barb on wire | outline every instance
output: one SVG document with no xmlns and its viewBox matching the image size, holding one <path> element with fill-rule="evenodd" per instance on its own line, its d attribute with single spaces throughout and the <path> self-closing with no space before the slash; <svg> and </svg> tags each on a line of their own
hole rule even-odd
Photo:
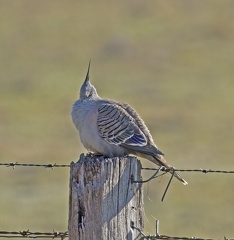
<svg viewBox="0 0 234 240">
<path fill-rule="evenodd" d="M 194 172 L 209 173 L 221 173 L 230 174 L 234 173 L 234 171 L 220 170 L 202 169 L 176 169 L 172 167 L 171 168 L 167 168 L 163 166 L 162 166 L 158 168 L 140 168 L 143 170 L 151 170 L 156 172 L 149 178 L 145 180 L 134 180 L 134 178 L 135 177 L 131 176 L 131 182 L 134 183 L 145 183 L 150 181 L 153 179 L 163 175 L 166 173 L 171 172 L 172 175 L 171 176 L 165 190 L 163 195 L 161 201 L 163 201 L 165 197 L 170 185 L 176 171 L 177 172 Z M 158 175 L 160 171 L 163 172 L 162 174 Z"/>
<path fill-rule="evenodd" d="M 161 168 L 155 169 L 156 171 L 151 177 L 146 180 L 134 180 L 132 175 L 132 181 L 130 182 L 135 183 L 144 183 L 148 182 L 154 178 L 158 177 L 157 174 L 161 171 L 166 171 L 165 167 L 163 166 L 159 167 Z"/>
<path fill-rule="evenodd" d="M 148 240 L 160 240 L 158 239 L 167 240 L 215 240 L 211 238 L 206 238 L 188 237 L 171 236 L 165 235 L 160 235 L 159 232 L 159 220 L 156 220 L 156 226 L 155 230 L 156 234 L 154 235 L 146 235 L 143 231 L 138 228 L 133 225 L 135 224 L 131 224 L 131 228 L 137 230 L 142 236 L 141 240 L 147 239 Z M 234 240 L 233 238 L 228 238 L 224 236 L 224 240 Z"/>
<path fill-rule="evenodd" d="M 160 239 L 165 240 L 214 240 L 216 239 L 209 238 L 205 238 L 189 237 L 185 237 L 173 236 L 163 235 L 155 236 L 147 235 L 141 240 L 145 239 L 150 240 L 156 240 Z M 224 235 L 224 240 L 234 240 L 233 238 L 226 238 Z"/>
<path fill-rule="evenodd" d="M 41 167 L 53 169 L 56 168 L 61 168 L 70 167 L 70 165 L 64 164 L 55 164 L 57 163 L 51 164 L 52 163 L 46 164 L 41 164 L 25 163 L 12 162 L 8 163 L 0 163 L 0 166 L 12 167 L 14 170 L 16 166 L 27 167 Z"/>
<path fill-rule="evenodd" d="M 234 170 L 219 170 L 205 169 L 199 168 L 201 169 L 174 169 L 175 172 L 194 172 L 209 173 L 219 173 L 230 174 L 234 174 Z M 156 171 L 159 169 L 157 168 L 140 168 L 143 170 L 151 170 Z M 162 167 L 161 171 L 163 171 L 167 172 L 168 170 L 167 168 L 163 169 Z"/>
<path fill-rule="evenodd" d="M 146 180 L 133 180 L 132 178 L 132 183 L 144 183 L 148 182 L 153 179 L 163 175 L 168 172 L 172 172 L 172 176 L 169 182 L 170 183 L 175 172 L 199 172 L 207 174 L 208 173 L 219 173 L 230 174 L 234 174 L 234 170 L 221 170 L 203 169 L 176 169 L 172 167 L 171 168 L 167 168 L 163 166 L 162 166 L 158 168 L 145 168 L 143 167 L 140 169 L 144 170 L 148 170 L 155 171 L 155 172 L 151 177 Z M 161 171 L 164 172 L 160 175 L 157 174 Z"/>
<path fill-rule="evenodd" d="M 24 231 L 0 231 L 0 238 L 30 238 L 34 239 L 39 238 L 43 239 L 46 238 L 54 239 L 59 238 L 62 240 L 68 237 L 68 232 L 60 232 L 53 230 L 53 232 L 32 232 L 28 230 Z"/>
<path fill-rule="evenodd" d="M 163 201 L 169 188 L 169 187 L 174 176 L 175 170 L 173 167 L 169 168 L 164 167 L 166 166 L 162 166 L 157 169 L 155 169 L 156 171 L 151 177 L 146 180 L 134 180 L 134 176 L 132 174 L 131 178 L 131 182 L 134 183 L 144 183 L 148 182 L 154 178 L 156 178 L 168 172 L 171 172 L 172 175 L 171 176 L 164 192 L 162 197 L 161 201 Z M 157 174 L 161 171 L 164 171 L 164 173 L 160 175 Z"/>
<path fill-rule="evenodd" d="M 14 162 L 6 163 L 0 163 L 0 166 L 12 167 L 13 169 L 17 166 L 26 167 L 41 167 L 50 168 L 52 169 L 57 167 L 57 168 L 61 167 L 62 168 L 70 167 L 70 165 L 68 164 L 59 164 L 53 163 L 43 164 L 25 163 L 18 163 L 18 161 Z M 211 173 L 219 173 L 234 174 L 234 170 L 219 170 L 205 169 L 199 168 L 201 169 L 175 169 L 174 167 L 173 171 L 176 172 L 192 172 Z M 154 175 L 147 180 L 141 181 L 139 182 L 143 183 L 147 182 L 154 178 L 161 176 L 161 175 L 156 176 L 159 172 L 160 171 L 164 172 L 162 175 L 172 170 L 170 167 L 169 169 L 163 166 L 159 168 L 145 168 L 143 167 L 140 169 L 145 170 L 149 170 L 156 171 Z M 138 181 L 133 181 L 136 182 Z"/>
</svg>

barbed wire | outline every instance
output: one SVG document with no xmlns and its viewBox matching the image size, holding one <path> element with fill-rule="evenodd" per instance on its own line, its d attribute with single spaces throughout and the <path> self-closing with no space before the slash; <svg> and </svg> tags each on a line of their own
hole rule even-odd
<svg viewBox="0 0 234 240">
<path fill-rule="evenodd" d="M 152 176 L 145 180 L 139 179 L 141 180 L 135 180 L 133 175 L 132 177 L 131 175 L 131 182 L 134 183 L 139 183 L 143 184 L 148 182 L 165 174 L 169 172 L 171 173 L 171 176 L 165 190 L 163 195 L 161 201 L 163 201 L 165 197 L 170 185 L 173 178 L 175 174 L 175 172 L 199 172 L 207 174 L 208 173 L 218 173 L 229 174 L 233 174 L 234 172 L 232 169 L 231 171 L 225 170 L 220 170 L 202 169 L 203 168 L 197 169 L 176 169 L 172 167 L 169 168 L 164 166 L 162 166 L 158 168 L 140 168 L 143 170 L 148 170 L 155 171 Z M 160 175 L 159 172 L 162 172 Z"/>
<path fill-rule="evenodd" d="M 19 163 L 18 161 L 16 162 L 4 163 L 0 163 L 0 166 L 12 167 L 13 169 L 17 166 L 24 167 L 37 167 L 52 168 L 50 169 L 57 168 L 70 168 L 70 164 L 62 164 L 52 163 L 44 164 L 26 163 Z M 179 169 L 173 168 L 173 171 L 176 172 L 192 172 L 211 173 L 217 173 L 230 174 L 234 174 L 234 170 L 217 170 L 198 168 L 200 169 Z M 160 171 L 167 172 L 171 171 L 170 167 L 169 169 L 165 167 L 157 168 L 146 168 L 142 167 L 141 169 L 143 170 Z"/>
<path fill-rule="evenodd" d="M 173 171 L 178 172 L 193 172 L 210 173 L 219 173 L 230 174 L 234 174 L 234 170 L 220 170 L 204 169 L 203 168 L 197 169 L 178 169 L 174 168 Z M 159 169 L 157 168 L 140 168 L 143 170 L 149 170 L 156 171 Z M 164 167 L 159 171 L 163 171 L 167 172 L 171 170 Z"/>
<path fill-rule="evenodd" d="M 160 235 L 154 236 L 150 235 L 146 235 L 142 237 L 141 240 L 145 239 L 150 240 L 159 240 L 157 239 L 167 240 L 171 239 L 178 240 L 222 240 L 220 239 L 205 238 L 195 237 L 185 237 L 181 236 L 183 237 L 176 236 Z M 224 236 L 223 240 L 234 240 L 234 238 L 227 238 Z"/>
<path fill-rule="evenodd" d="M 41 238 L 42 239 L 47 238 L 54 239 L 59 238 L 62 240 L 68 237 L 68 231 L 64 232 L 60 232 L 53 230 L 53 232 L 32 232 L 28 230 L 24 231 L 0 231 L 0 238 L 26 238 L 37 239 Z"/>
<path fill-rule="evenodd" d="M 186 237 L 172 236 L 164 235 L 160 235 L 159 232 L 159 220 L 156 220 L 156 225 L 155 230 L 156 234 L 154 235 L 146 235 L 142 230 L 137 227 L 135 227 L 133 221 L 131 224 L 131 228 L 137 230 L 142 236 L 141 240 L 147 239 L 148 240 L 159 240 L 157 239 L 167 240 L 171 239 L 176 240 L 214 240 L 216 239 L 208 238 Z M 224 235 L 224 240 L 234 240 L 234 238 L 228 238 L 225 236 Z"/>
<path fill-rule="evenodd" d="M 132 183 L 144 183 L 148 182 L 154 178 L 156 178 L 169 172 L 173 173 L 172 174 L 166 189 L 163 195 L 162 202 L 164 198 L 175 172 L 199 172 L 207 174 L 208 173 L 217 173 L 230 174 L 234 174 L 234 170 L 223 170 L 201 169 L 203 168 L 197 169 L 183 169 L 167 168 L 162 166 L 158 168 L 140 168 L 144 170 L 156 171 L 149 179 L 142 181 L 137 181 L 132 178 Z M 0 238 L 28 238 L 35 239 L 44 238 L 48 238 L 52 239 L 59 238 L 62 240 L 68 237 L 68 232 L 58 232 L 53 230 L 53 232 L 32 232 L 28 230 L 26 231 L 0 231 Z M 141 230 L 133 225 L 131 227 L 136 230 L 142 235 L 142 239 L 154 240 L 158 239 L 167 240 L 172 239 L 177 240 L 181 239 L 182 240 L 215 240 L 211 238 L 182 237 L 163 235 L 159 235 L 158 230 L 158 220 L 156 220 L 156 235 L 147 235 Z M 11 167 L 14 169 L 16 166 L 25 167 L 41 167 L 53 169 L 56 168 L 70 168 L 70 165 L 66 164 L 57 164 L 55 163 L 43 164 L 25 163 L 11 162 L 9 163 L 0 163 L 0 166 Z M 234 238 L 226 238 L 224 235 L 224 240 L 234 240 Z M 162 172 L 159 176 L 158 173 L 161 171 Z"/>
<path fill-rule="evenodd" d="M 17 166 L 26 167 L 37 167 L 52 168 L 50 169 L 57 168 L 64 168 L 69 167 L 70 169 L 70 165 L 66 164 L 55 164 L 57 163 L 50 164 L 52 163 L 46 164 L 41 164 L 25 163 L 11 162 L 9 163 L 0 163 L 0 166 L 12 167 L 13 169 Z"/>
<path fill-rule="evenodd" d="M 53 232 L 31 232 L 29 230 L 25 231 L 0 231 L 0 238 L 22 238 L 41 239 L 45 238 L 52 239 L 61 238 L 59 239 L 63 240 L 68 237 L 68 232 L 58 232 L 53 230 Z M 139 232 L 142 236 L 141 240 L 147 239 L 148 240 L 155 240 L 159 239 L 166 240 L 172 239 L 177 240 L 216 240 L 211 238 L 184 237 L 174 236 L 162 235 L 156 234 L 158 235 L 147 235 L 137 227 L 131 226 L 131 227 Z M 228 238 L 224 236 L 224 240 L 234 240 L 234 238 Z"/>
<path fill-rule="evenodd" d="M 162 197 L 161 201 L 163 201 L 166 195 L 168 189 L 174 176 L 175 171 L 176 172 L 199 172 L 207 174 L 208 173 L 219 173 L 230 174 L 234 174 L 234 170 L 219 170 L 205 169 L 199 168 L 201 169 L 178 169 L 172 168 L 174 167 L 169 168 L 162 166 L 158 168 L 140 168 L 143 170 L 148 170 L 155 171 L 155 172 L 151 177 L 146 180 L 134 180 L 133 176 L 131 176 L 131 182 L 134 183 L 146 183 L 152 180 L 153 179 L 163 175 L 169 172 L 173 173 L 172 174 L 167 186 Z M 66 164 L 55 164 L 57 163 L 51 164 L 52 163 L 47 164 L 43 164 L 25 163 L 12 162 L 8 163 L 0 163 L 0 166 L 12 167 L 14 170 L 16 166 L 27 167 L 41 167 L 53 169 L 56 168 L 70 168 L 70 165 Z M 159 174 L 160 170 L 163 173 Z"/>
<path fill-rule="evenodd" d="M 161 201 L 163 201 L 166 195 L 168 189 L 174 176 L 175 171 L 176 172 L 199 172 L 207 174 L 208 173 L 217 173 L 230 174 L 234 174 L 234 170 L 219 170 L 205 169 L 199 168 L 201 169 L 178 169 L 172 168 L 174 167 L 169 168 L 162 166 L 158 168 L 140 168 L 143 170 L 148 170 L 155 171 L 155 173 L 149 178 L 145 180 L 134 180 L 134 176 L 131 176 L 131 182 L 134 183 L 146 183 L 152 180 L 153 179 L 163 175 L 169 172 L 173 173 L 172 174 L 167 186 L 162 197 Z M 12 167 L 14 170 L 16 166 L 27 167 L 41 167 L 53 169 L 56 168 L 70 168 L 70 165 L 66 164 L 55 164 L 57 163 L 50 164 L 52 163 L 47 164 L 43 164 L 25 163 L 12 162 L 8 163 L 0 163 L 0 166 Z M 159 174 L 160 170 L 163 173 Z"/>
</svg>

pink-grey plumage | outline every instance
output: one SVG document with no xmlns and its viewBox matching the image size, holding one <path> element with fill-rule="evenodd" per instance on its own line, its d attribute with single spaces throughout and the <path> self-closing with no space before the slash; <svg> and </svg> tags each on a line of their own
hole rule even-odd
<svg viewBox="0 0 234 240">
<path fill-rule="evenodd" d="M 72 119 L 75 126 L 78 129 L 81 141 L 84 147 L 88 150 L 96 154 L 100 154 L 109 157 L 119 157 L 131 154 L 145 158 L 158 165 L 159 166 L 163 166 L 169 169 L 171 168 L 166 162 L 163 156 L 164 155 L 157 147 L 149 131 L 144 122 L 138 114 L 132 107 L 125 103 L 107 99 L 103 99 L 99 97 L 95 88 L 90 82 L 89 76 L 90 62 L 89 64 L 88 71 L 84 82 L 80 90 L 80 98 L 73 104 L 72 113 Z M 174 176 L 178 179 L 185 185 L 188 183 L 176 172 L 174 172 Z"/>
</svg>

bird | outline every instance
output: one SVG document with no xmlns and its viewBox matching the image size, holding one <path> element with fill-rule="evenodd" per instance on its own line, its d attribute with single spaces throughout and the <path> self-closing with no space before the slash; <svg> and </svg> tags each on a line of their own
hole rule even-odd
<svg viewBox="0 0 234 240">
<path fill-rule="evenodd" d="M 133 155 L 147 159 L 160 167 L 166 168 L 168 172 L 173 173 L 176 178 L 185 185 L 189 184 L 176 172 L 172 171 L 172 167 L 168 165 L 164 157 L 164 153 L 158 149 L 146 125 L 140 116 L 129 104 L 109 99 L 104 99 L 99 96 L 95 87 L 91 84 L 89 74 L 91 60 L 88 66 L 86 77 L 83 84 L 80 89 L 80 98 L 73 103 L 71 114 L 72 120 L 79 133 L 80 139 L 84 147 L 95 155 L 101 155 L 112 158 L 115 157 L 120 157 L 128 155 Z"/>
</svg>

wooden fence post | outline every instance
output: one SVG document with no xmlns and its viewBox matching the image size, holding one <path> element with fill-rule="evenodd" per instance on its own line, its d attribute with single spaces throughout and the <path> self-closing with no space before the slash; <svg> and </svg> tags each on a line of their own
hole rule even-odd
<svg viewBox="0 0 234 240">
<path fill-rule="evenodd" d="M 135 240 L 143 238 L 140 232 L 132 228 L 132 224 L 143 231 L 143 217 L 144 217 L 142 184 L 131 182 L 131 175 L 136 180 L 140 180 L 141 164 L 137 158 L 128 156 L 120 158 L 107 158 L 88 155 L 86 157 L 82 154 L 78 163 L 71 162 L 70 179 L 69 212 L 69 240 Z"/>
</svg>

